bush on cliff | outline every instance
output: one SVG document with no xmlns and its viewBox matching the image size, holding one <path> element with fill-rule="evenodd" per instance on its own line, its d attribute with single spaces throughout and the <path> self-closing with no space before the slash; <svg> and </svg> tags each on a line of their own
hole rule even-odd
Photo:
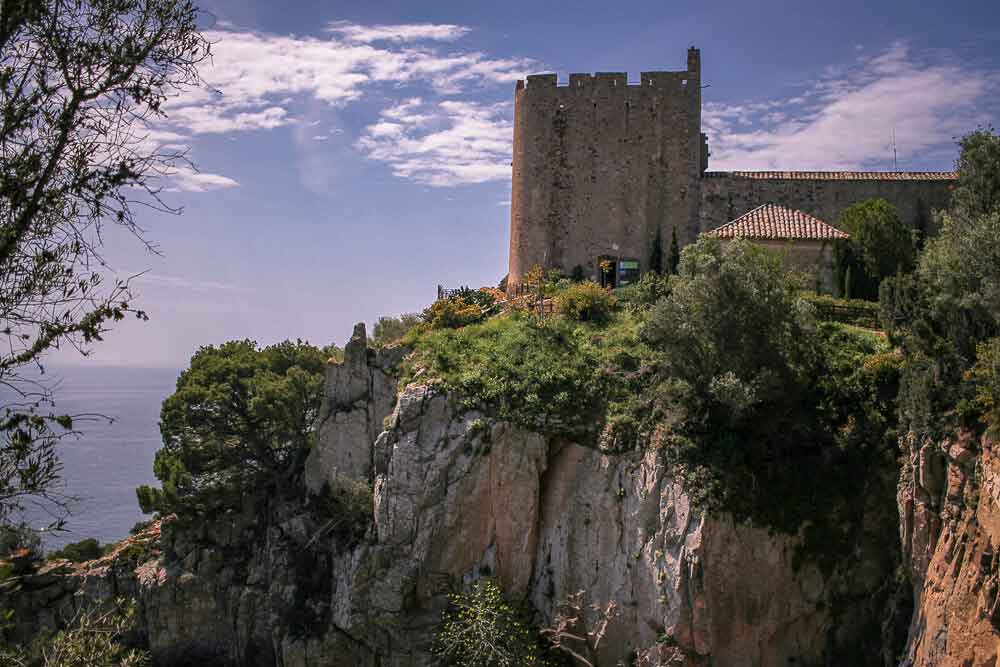
<svg viewBox="0 0 1000 667">
<path fill-rule="evenodd" d="M 0 641 L 0 665 L 7 667 L 143 667 L 150 664 L 149 652 L 130 647 L 127 640 L 136 630 L 137 612 L 136 603 L 120 598 L 100 605 L 83 606 L 68 622 L 66 628 L 53 634 L 41 632 L 28 647 L 20 646 L 5 647 Z"/>
<path fill-rule="evenodd" d="M 506 598 L 497 583 L 488 578 L 474 583 L 468 592 L 450 596 L 450 607 L 444 614 L 437 633 L 435 651 L 447 664 L 462 667 L 514 667 L 551 664 L 540 654 L 538 632 L 531 627 L 528 612 Z"/>
<path fill-rule="evenodd" d="M 473 326 L 425 332 L 416 342 L 416 353 L 409 363 L 411 367 L 421 367 L 462 396 L 468 407 L 491 410 L 500 417 L 529 428 L 571 434 L 581 438 L 593 425 L 579 418 L 579 414 L 596 414 L 600 406 L 599 360 L 585 335 L 586 329 L 575 323 L 555 319 L 541 326 L 533 316 L 523 312 L 513 312 Z"/>
<path fill-rule="evenodd" d="M 285 493 L 296 483 L 313 439 L 313 426 L 321 402 L 326 362 L 337 350 L 317 348 L 302 342 L 285 342 L 262 348 L 252 341 L 244 340 L 200 348 L 193 357 L 189 368 L 179 375 L 176 391 L 162 403 L 160 428 L 164 446 L 155 454 L 154 473 L 163 485 L 158 489 L 143 485 L 136 491 L 143 511 L 184 514 L 239 507 L 244 497 L 267 493 Z"/>
<path fill-rule="evenodd" d="M 683 249 L 677 274 L 670 280 L 670 295 L 655 304 L 639 336 L 657 353 L 658 366 L 672 401 L 685 410 L 685 420 L 740 427 L 752 420 L 759 429 L 761 420 L 772 421 L 784 419 L 800 391 L 809 380 L 813 354 L 811 339 L 813 325 L 810 308 L 802 301 L 779 256 L 740 240 L 724 245 L 708 237 Z"/>
<path fill-rule="evenodd" d="M 885 281 L 881 295 L 882 320 L 893 340 L 903 348 L 905 361 L 899 406 L 908 428 L 936 438 L 952 430 L 957 424 L 969 422 L 966 408 L 974 403 L 975 387 L 966 380 L 966 373 L 975 364 L 980 343 L 1000 335 L 1000 178 L 994 173 L 1000 162 L 1000 138 L 987 129 L 964 136 L 958 166 L 959 177 L 951 209 L 939 215 L 940 234 L 928 242 L 913 274 Z"/>
<path fill-rule="evenodd" d="M 94 538 L 88 538 L 77 542 L 68 544 L 61 549 L 53 552 L 47 556 L 50 559 L 66 559 L 75 562 L 84 562 L 97 559 L 101 557 L 107 553 L 113 545 L 102 547 L 98 541 Z"/>
<path fill-rule="evenodd" d="M 609 291 L 589 281 L 570 284 L 558 292 L 554 298 L 554 311 L 562 317 L 570 320 L 582 322 L 606 322 L 610 317 L 616 305 L 616 299 Z"/>
<path fill-rule="evenodd" d="M 383 316 L 375 323 L 370 341 L 370 345 L 375 348 L 382 348 L 393 344 L 401 340 L 423 321 L 419 314 L 411 313 L 405 313 L 397 317 Z"/>
</svg>

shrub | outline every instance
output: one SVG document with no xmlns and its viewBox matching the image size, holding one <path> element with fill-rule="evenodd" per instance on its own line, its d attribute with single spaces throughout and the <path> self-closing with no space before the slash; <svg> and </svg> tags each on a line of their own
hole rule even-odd
<svg viewBox="0 0 1000 667">
<path fill-rule="evenodd" d="M 634 284 L 616 289 L 614 293 L 619 303 L 627 307 L 639 310 L 647 309 L 669 293 L 669 276 L 662 276 L 652 272 L 647 272 Z"/>
<path fill-rule="evenodd" d="M 378 348 L 389 346 L 401 340 L 412 330 L 422 322 L 421 315 L 413 313 L 407 313 L 396 317 L 382 316 L 374 325 L 371 340 L 372 346 Z"/>
<path fill-rule="evenodd" d="M 455 298 L 441 299 L 435 302 L 422 313 L 422 320 L 432 329 L 456 329 L 480 322 L 485 318 L 481 307 L 473 303 L 468 303 L 461 297 Z"/>
<path fill-rule="evenodd" d="M 830 295 L 810 293 L 804 293 L 801 298 L 813 306 L 817 320 L 836 321 L 872 329 L 879 327 L 880 310 L 879 305 L 868 300 L 858 299 L 836 298 Z"/>
<path fill-rule="evenodd" d="M 975 383 L 975 402 L 982 415 L 982 421 L 995 430 L 1000 426 L 1000 338 L 993 338 L 978 345 L 976 363 L 967 374 L 967 378 Z"/>
<path fill-rule="evenodd" d="M 322 521 L 329 526 L 328 530 L 339 538 L 353 544 L 361 540 L 374 520 L 373 513 L 374 504 L 373 491 L 370 485 L 365 482 L 339 477 L 334 483 L 326 482 L 318 495 L 311 495 L 308 500 L 310 510 Z"/>
<path fill-rule="evenodd" d="M 561 316 L 570 320 L 582 322 L 604 322 L 608 320 L 615 306 L 616 301 L 614 296 L 608 291 L 589 281 L 571 284 L 558 293 L 555 298 L 555 311 Z"/>
<path fill-rule="evenodd" d="M 452 595 L 450 607 L 443 616 L 437 635 L 436 653 L 449 664 L 464 667 L 515 667 L 544 664 L 538 646 L 537 634 L 530 626 L 527 614 L 505 598 L 499 586 L 491 580 L 483 580 L 474 584 L 469 592 Z"/>
<path fill-rule="evenodd" d="M 469 408 L 485 408 L 524 427 L 583 435 L 592 431 L 594 425 L 578 418 L 581 413 L 598 415 L 602 393 L 598 372 L 600 360 L 585 338 L 577 334 L 577 325 L 569 321 L 557 320 L 541 326 L 530 315 L 515 312 L 459 329 L 444 329 L 427 332 L 415 343 L 416 354 L 408 361 L 408 368 L 422 367 L 429 375 L 443 380 L 445 386 L 459 394 Z"/>
<path fill-rule="evenodd" d="M 98 559 L 107 553 L 107 548 L 101 546 L 97 540 L 93 538 L 88 538 L 78 542 L 68 544 L 61 549 L 50 554 L 48 558 L 55 559 L 66 559 L 75 562 L 83 562 Z"/>
<path fill-rule="evenodd" d="M 0 524 L 0 560 L 6 560 L 16 555 L 20 558 L 26 558 L 33 561 L 42 558 L 42 546 L 41 539 L 38 533 L 25 524 L 6 524 Z"/>
<path fill-rule="evenodd" d="M 809 377 L 811 318 L 779 256 L 738 240 L 723 246 L 717 240 L 705 238 L 683 249 L 678 274 L 670 280 L 670 297 L 657 302 L 639 335 L 660 357 L 661 372 L 675 381 L 673 387 L 681 394 L 674 397 L 692 419 L 735 424 L 756 415 L 765 421 L 781 415 Z"/>
<path fill-rule="evenodd" d="M 31 665 L 43 665 L 47 667 L 139 667 L 149 664 L 149 653 L 127 647 L 124 640 L 136 627 L 136 607 L 134 602 L 118 599 L 110 603 L 81 607 L 65 629 L 50 636 L 38 636 L 29 650 L 19 647 L 0 651 L 0 664 L 24 667 Z"/>
</svg>

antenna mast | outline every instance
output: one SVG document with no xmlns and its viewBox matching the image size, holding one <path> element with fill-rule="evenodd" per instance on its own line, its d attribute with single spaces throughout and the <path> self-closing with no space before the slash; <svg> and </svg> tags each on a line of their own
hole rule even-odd
<svg viewBox="0 0 1000 667">
<path fill-rule="evenodd" d="M 893 155 L 894 171 L 898 171 L 897 147 L 895 135 L 895 129 L 893 126 L 891 136 L 891 144 Z"/>
</svg>

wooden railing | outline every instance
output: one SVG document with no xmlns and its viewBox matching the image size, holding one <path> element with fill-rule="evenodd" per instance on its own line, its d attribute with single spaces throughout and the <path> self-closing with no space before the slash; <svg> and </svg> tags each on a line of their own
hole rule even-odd
<svg viewBox="0 0 1000 667">
<path fill-rule="evenodd" d="M 847 323 L 877 330 L 880 326 L 878 308 L 873 304 L 872 308 L 848 305 L 814 302 L 813 305 L 816 310 L 819 319 Z"/>
</svg>

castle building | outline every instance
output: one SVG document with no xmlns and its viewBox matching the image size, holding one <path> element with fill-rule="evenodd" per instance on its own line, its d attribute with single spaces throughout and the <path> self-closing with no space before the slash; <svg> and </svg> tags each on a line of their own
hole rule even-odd
<svg viewBox="0 0 1000 667">
<path fill-rule="evenodd" d="M 649 269 L 655 246 L 667 248 L 674 233 L 682 245 L 767 203 L 793 210 L 834 225 L 846 206 L 880 196 L 894 205 L 907 225 L 929 232 L 932 210 L 946 207 L 956 175 L 952 172 L 708 171 L 708 140 L 701 130 L 701 66 L 699 49 L 690 48 L 685 71 L 642 72 L 638 83 L 629 83 L 626 73 L 569 74 L 568 84 L 559 84 L 556 74 L 533 75 L 516 83 L 508 287 L 516 286 L 535 264 L 620 285 Z"/>
</svg>

